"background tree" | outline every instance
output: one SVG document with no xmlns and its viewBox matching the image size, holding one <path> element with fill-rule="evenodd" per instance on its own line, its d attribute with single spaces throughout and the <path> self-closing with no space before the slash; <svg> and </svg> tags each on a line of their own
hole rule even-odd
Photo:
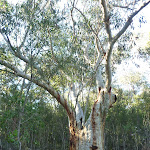
<svg viewBox="0 0 150 150">
<path fill-rule="evenodd" d="M 140 95 L 135 95 L 131 98 L 127 95 L 130 94 L 130 91 L 123 92 L 122 90 L 119 90 L 115 92 L 118 93 L 118 101 L 114 106 L 109 112 L 106 121 L 106 149 L 112 149 L 116 150 L 123 149 L 131 149 L 135 150 L 140 149 L 146 150 L 144 149 L 149 149 L 149 140 L 148 142 L 149 136 L 146 132 L 147 130 L 147 126 L 149 129 L 149 127 L 148 123 L 146 126 L 145 122 L 145 118 L 149 123 L 148 115 L 150 112 L 148 106 L 149 108 L 149 102 L 147 101 L 149 98 L 147 94 L 149 93 L 145 87 L 142 94 Z"/>
<path fill-rule="evenodd" d="M 0 133 L 1 147 L 2 150 L 8 149 L 10 148 L 14 150 L 23 149 L 33 149 L 31 150 L 41 149 L 45 150 L 50 149 L 60 149 L 64 150 L 68 148 L 69 144 L 68 119 L 62 106 L 57 104 L 52 103 L 51 98 L 42 98 L 49 96 L 42 89 L 38 88 L 34 88 L 31 86 L 30 90 L 30 94 L 28 94 L 28 100 L 26 101 L 26 93 L 25 88 L 20 98 L 20 87 L 14 83 L 10 87 L 4 88 L 0 94 L 1 98 L 0 101 L 1 105 L 0 110 L 1 111 L 0 116 L 0 124 L 1 124 L 0 128 L 1 134 Z M 24 107 L 24 111 L 22 110 Z"/>
</svg>

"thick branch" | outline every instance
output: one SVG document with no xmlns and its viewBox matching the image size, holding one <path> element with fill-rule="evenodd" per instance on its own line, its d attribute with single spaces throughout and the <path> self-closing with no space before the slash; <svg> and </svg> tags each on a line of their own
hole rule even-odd
<svg viewBox="0 0 150 150">
<path fill-rule="evenodd" d="M 78 101 L 76 91 L 75 86 L 73 83 L 71 89 L 71 94 L 72 102 L 74 106 L 75 110 L 75 114 L 77 126 L 80 130 L 82 126 L 83 116 L 83 111 Z"/>
<path fill-rule="evenodd" d="M 9 39 L 9 38 L 5 33 L 5 36 L 1 29 L 0 28 L 0 32 L 2 35 L 9 48 L 13 55 L 20 59 L 21 60 L 28 64 L 30 64 L 30 60 L 24 56 L 22 55 L 20 51 L 21 47 L 23 47 L 25 41 L 28 33 L 29 27 L 28 27 L 23 40 L 21 44 L 17 50 L 13 47 Z M 32 64 L 34 68 L 38 70 L 40 72 L 42 72 L 41 68 L 40 68 L 36 65 L 34 63 Z"/>
<path fill-rule="evenodd" d="M 106 63 L 105 67 L 106 73 L 106 80 L 105 87 L 108 91 L 111 85 L 112 78 L 111 65 L 111 55 L 113 47 L 113 44 L 111 44 L 107 54 L 106 57 Z"/>
<path fill-rule="evenodd" d="M 102 54 L 100 50 L 100 47 L 102 49 L 104 56 L 106 53 L 99 38 L 98 37 L 97 35 L 96 37 L 96 46 L 98 51 Z"/>
<path fill-rule="evenodd" d="M 112 4 L 113 7 L 124 8 L 124 9 L 133 10 L 132 8 L 129 8 L 129 6 L 134 5 L 136 5 L 138 1 L 139 2 L 141 0 L 134 0 L 134 1 L 129 3 L 126 5 L 122 5 Z"/>
<path fill-rule="evenodd" d="M 11 44 L 9 38 L 6 34 L 4 30 L 3 32 L 3 29 L 0 29 L 0 32 L 3 37 L 5 41 L 8 45 L 8 46 L 13 54 L 15 53 L 14 49 Z"/>
<path fill-rule="evenodd" d="M 141 1 L 139 0 L 133 0 L 135 1 L 131 2 L 126 5 L 122 5 L 112 4 L 113 7 L 126 8 L 124 9 L 134 10 L 131 8 L 129 8 L 129 6 L 137 4 L 137 2 Z"/>
<path fill-rule="evenodd" d="M 83 126 L 85 123 L 85 119 L 87 111 L 87 110 L 89 103 L 89 99 L 90 91 L 91 87 L 90 86 L 88 93 L 88 95 L 86 99 L 86 103 L 83 115 Z"/>
<path fill-rule="evenodd" d="M 99 88 L 104 88 L 104 83 L 102 73 L 102 66 L 100 66 L 100 65 L 103 60 L 105 56 L 105 53 L 103 52 L 102 54 L 102 51 L 100 49 L 99 42 L 97 38 L 96 37 L 96 41 L 94 42 L 96 42 L 96 46 L 98 54 L 98 57 L 94 67 L 94 69 L 96 72 L 96 77 L 97 89 L 99 93 Z M 103 57 L 102 55 L 104 53 Z"/>
<path fill-rule="evenodd" d="M 96 73 L 96 77 L 97 89 L 99 93 L 99 88 L 104 88 L 104 83 L 102 73 L 102 67 L 100 66 L 98 66 Z"/>
<path fill-rule="evenodd" d="M 102 74 L 102 67 L 100 65 L 104 58 L 106 54 L 103 50 L 103 54 L 102 51 L 100 49 L 99 42 L 97 38 L 96 39 L 96 46 L 98 54 L 98 57 L 95 64 L 94 69 L 96 72 L 96 77 L 97 85 L 98 89 L 99 87 L 103 88 L 104 86 L 104 84 Z"/>
<path fill-rule="evenodd" d="M 110 15 L 108 13 L 106 2 L 105 0 L 102 0 L 101 3 L 103 7 L 104 11 L 104 20 L 107 33 L 109 37 L 109 41 L 113 40 L 112 39 L 112 36 L 110 26 Z"/>
<path fill-rule="evenodd" d="M 68 115 L 70 119 L 73 118 L 75 119 L 75 116 L 70 106 L 64 98 L 54 89 L 49 85 L 38 80 L 34 78 L 30 78 L 32 77 L 28 75 L 23 72 L 13 65 L 8 63 L 8 62 L 1 60 L 0 59 L 0 64 L 3 65 L 8 68 L 12 70 L 12 72 L 13 70 L 15 75 L 26 79 L 33 82 L 34 83 L 39 86 L 43 88 L 49 92 L 54 98 L 56 98 L 59 103 L 64 107 L 67 112 Z"/>
<path fill-rule="evenodd" d="M 118 39 L 127 29 L 132 22 L 132 19 L 145 7 L 150 3 L 150 1 L 149 1 L 145 3 L 143 3 L 145 4 L 138 9 L 138 10 L 131 14 L 127 21 L 123 27 L 113 39 L 112 43 L 113 42 L 114 44 Z"/>
<path fill-rule="evenodd" d="M 127 6 L 117 5 L 113 4 L 112 6 L 120 8 L 129 9 L 127 10 L 131 10 L 133 9 L 129 8 L 129 3 Z"/>
<path fill-rule="evenodd" d="M 111 56 L 113 48 L 113 46 L 118 39 L 127 29 L 132 22 L 133 17 L 134 17 L 145 7 L 150 3 L 150 1 L 146 2 L 148 3 L 143 3 L 145 4 L 138 9 L 138 10 L 131 14 L 124 26 L 117 35 L 113 38 L 111 42 L 110 41 L 109 49 L 106 56 L 106 67 L 105 65 L 106 69 L 106 85 L 105 85 L 107 89 L 108 90 L 109 90 L 111 83 L 112 78 L 111 67 Z"/>
</svg>

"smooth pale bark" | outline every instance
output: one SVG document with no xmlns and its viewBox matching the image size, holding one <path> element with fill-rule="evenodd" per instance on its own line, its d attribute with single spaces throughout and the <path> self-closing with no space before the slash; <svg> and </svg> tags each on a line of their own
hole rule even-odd
<svg viewBox="0 0 150 150">
<path fill-rule="evenodd" d="M 83 126 L 84 127 L 80 129 L 76 126 L 75 122 L 71 122 L 70 120 L 70 128 L 69 126 L 70 132 L 70 150 L 104 150 L 104 136 L 105 120 L 108 110 L 116 100 L 116 99 L 115 95 L 111 94 L 111 89 L 108 93 L 106 89 L 101 89 L 98 98 L 94 103 L 91 113 L 87 121 Z"/>
</svg>

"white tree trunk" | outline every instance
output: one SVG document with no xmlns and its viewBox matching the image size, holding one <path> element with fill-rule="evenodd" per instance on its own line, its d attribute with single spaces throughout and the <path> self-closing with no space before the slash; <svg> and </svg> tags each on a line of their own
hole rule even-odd
<svg viewBox="0 0 150 150">
<path fill-rule="evenodd" d="M 70 145 L 70 150 L 93 150 L 95 149 L 100 150 L 104 150 L 104 124 L 102 123 L 102 119 L 98 113 L 97 112 L 97 116 L 94 116 L 94 112 L 93 115 L 90 115 L 89 119 L 86 124 L 87 125 L 82 128 L 84 129 L 72 129 L 74 128 L 70 127 Z"/>
<path fill-rule="evenodd" d="M 70 132 L 70 150 L 104 150 L 104 132 L 106 113 L 107 113 L 110 106 L 114 103 L 116 99 L 114 95 L 110 93 L 112 92 L 110 91 L 108 92 L 103 89 L 103 90 L 100 91 L 98 99 L 96 100 L 94 104 L 90 115 L 89 118 L 83 127 L 84 128 L 79 129 L 77 125 L 75 120 L 70 121 L 70 128 L 69 126 Z"/>
</svg>

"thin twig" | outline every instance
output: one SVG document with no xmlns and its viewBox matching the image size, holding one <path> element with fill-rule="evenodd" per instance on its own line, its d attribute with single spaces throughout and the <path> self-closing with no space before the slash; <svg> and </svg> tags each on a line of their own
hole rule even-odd
<svg viewBox="0 0 150 150">
<path fill-rule="evenodd" d="M 99 38 L 97 33 L 95 31 L 92 26 L 89 22 L 85 15 L 82 13 L 82 11 L 75 7 L 74 7 L 79 13 L 80 11 L 80 13 L 84 18 L 86 22 L 90 28 L 91 30 L 97 38 L 100 44 L 101 48 L 103 52 L 104 54 L 105 52 L 105 51 Z"/>
</svg>

